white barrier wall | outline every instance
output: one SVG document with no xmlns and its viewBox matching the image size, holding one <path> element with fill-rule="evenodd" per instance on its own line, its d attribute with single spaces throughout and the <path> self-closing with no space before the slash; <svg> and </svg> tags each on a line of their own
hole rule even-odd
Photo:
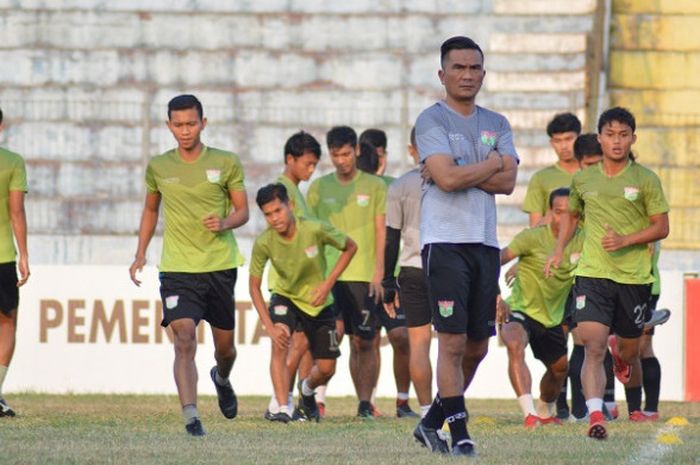
<svg viewBox="0 0 700 465">
<path fill-rule="evenodd" d="M 158 290 L 157 269 L 149 268 L 144 271 L 142 288 L 138 288 L 130 282 L 127 267 L 91 266 L 38 266 L 33 268 L 31 278 L 21 292 L 16 353 L 6 382 L 5 391 L 35 391 L 53 393 L 176 393 L 172 372 L 173 349 L 167 332 L 160 327 L 161 307 Z M 236 340 L 238 357 L 233 373 L 233 382 L 237 393 L 245 395 L 269 395 L 272 391 L 268 370 L 270 343 L 249 300 L 247 270 L 241 267 L 236 288 L 237 302 Z M 674 313 L 671 321 L 656 331 L 655 348 L 663 369 L 661 396 L 666 400 L 683 400 L 683 275 L 679 272 L 662 273 L 663 285 L 660 307 L 670 308 Z M 507 352 L 492 338 L 489 354 L 477 374 L 467 396 L 482 398 L 511 398 L 513 394 L 507 375 Z M 199 389 L 201 393 L 215 394 L 208 377 L 208 370 L 214 364 L 212 339 L 206 323 L 200 326 L 201 343 L 196 357 L 200 375 Z M 355 395 L 347 367 L 349 348 L 344 340 L 337 373 L 329 388 L 328 396 Z M 385 345 L 382 350 L 382 371 L 378 392 L 379 396 L 395 396 L 395 389 L 391 367 L 391 348 Z M 530 357 L 534 380 L 543 372 L 539 363 Z M 436 360 L 436 339 L 433 345 L 433 360 Z M 625 397 L 619 384 L 618 397 Z"/>
</svg>

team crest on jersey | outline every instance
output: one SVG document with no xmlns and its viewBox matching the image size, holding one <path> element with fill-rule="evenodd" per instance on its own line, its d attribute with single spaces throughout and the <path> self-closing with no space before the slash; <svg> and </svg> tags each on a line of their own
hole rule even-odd
<svg viewBox="0 0 700 465">
<path fill-rule="evenodd" d="M 165 302 L 167 310 L 168 309 L 174 309 L 178 304 L 179 299 L 179 295 L 172 295 L 167 297 L 166 296 Z"/>
<path fill-rule="evenodd" d="M 207 180 L 212 183 L 216 183 L 219 182 L 220 178 L 221 170 L 215 169 L 207 169 L 206 172 Z"/>
<path fill-rule="evenodd" d="M 358 194 L 357 197 L 357 205 L 363 207 L 365 207 L 369 205 L 370 195 Z"/>
<path fill-rule="evenodd" d="M 493 131 L 481 131 L 480 137 L 481 143 L 490 147 L 494 147 L 496 144 L 497 133 Z"/>
<path fill-rule="evenodd" d="M 632 201 L 636 200 L 637 199 L 639 194 L 639 190 L 637 187 L 631 186 L 629 187 L 625 187 L 624 190 L 624 196 L 627 200 Z"/>
<path fill-rule="evenodd" d="M 317 256 L 318 254 L 318 246 L 316 245 L 312 245 L 312 246 L 305 248 L 304 251 L 307 257 L 309 258 L 313 258 Z"/>
<path fill-rule="evenodd" d="M 453 315 L 454 307 L 454 301 L 443 300 L 439 300 L 438 303 L 439 312 L 441 316 L 446 318 L 449 317 Z"/>
<path fill-rule="evenodd" d="M 284 305 L 274 305 L 273 310 L 274 314 L 278 316 L 282 316 L 286 315 L 288 311 L 288 307 Z"/>
<path fill-rule="evenodd" d="M 571 264 L 577 264 L 580 259 L 581 254 L 577 252 L 571 254 L 569 259 Z"/>
<path fill-rule="evenodd" d="M 584 295 L 580 295 L 576 297 L 576 309 L 579 310 L 583 309 L 585 307 L 586 303 L 586 296 Z"/>
</svg>

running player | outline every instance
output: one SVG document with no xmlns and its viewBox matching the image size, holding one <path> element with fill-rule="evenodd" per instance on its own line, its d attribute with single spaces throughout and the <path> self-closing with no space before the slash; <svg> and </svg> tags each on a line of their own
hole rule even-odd
<svg viewBox="0 0 700 465">
<path fill-rule="evenodd" d="M 511 294 L 507 300 L 499 305 L 497 322 L 501 324 L 501 336 L 508 350 L 509 376 L 524 415 L 524 427 L 535 428 L 540 424 L 561 424 L 561 420 L 556 417 L 556 401 L 567 374 L 567 335 L 562 326 L 567 301 L 573 282 L 572 273 L 580 256 L 584 236 L 578 230 L 564 252 L 564 258 L 552 277 L 545 280 L 541 279 L 542 269 L 558 237 L 561 215 L 568 210 L 569 188 L 557 188 L 550 194 L 547 215 L 550 219 L 549 224 L 527 229 L 517 234 L 510 244 L 501 251 L 501 266 L 518 257 L 519 268 Z M 539 401 L 536 409 L 533 401 L 531 376 L 525 360 L 525 349 L 529 344 L 536 358 L 546 366 L 546 371 L 541 380 Z"/>
<path fill-rule="evenodd" d="M 27 228 L 24 204 L 24 197 L 27 190 L 26 170 L 23 158 L 19 155 L 2 148 L 0 148 L 0 207 L 0 399 L 0 417 L 14 417 L 15 413 L 3 397 L 2 388 L 14 352 L 16 336 L 17 312 L 19 301 L 19 288 L 26 283 L 30 275 L 27 245 Z M 0 132 L 3 128 L 3 114 L 0 108 Z M 19 269 L 19 280 L 17 275 Z"/>
<path fill-rule="evenodd" d="M 426 415 L 432 400 L 432 369 L 430 359 L 430 343 L 432 338 L 430 305 L 428 301 L 426 279 L 422 269 L 420 253 L 420 205 L 422 193 L 422 180 L 419 168 L 414 168 L 399 178 L 390 186 L 387 194 L 385 268 L 383 283 L 384 291 L 384 309 L 388 316 L 394 316 L 399 308 L 405 315 L 409 342 L 410 378 L 414 385 L 421 410 L 421 418 Z M 416 165 L 419 161 L 415 138 L 415 128 L 411 129 L 408 151 Z M 409 416 L 413 415 L 400 413 L 402 408 L 411 412 L 407 399 L 403 405 L 400 398 L 397 402 L 397 416 Z M 397 279 L 394 272 L 398 260 L 400 271 Z"/>
<path fill-rule="evenodd" d="M 291 136 L 285 143 L 284 149 L 285 171 L 278 177 L 277 181 L 285 186 L 288 195 L 290 199 L 290 206 L 296 218 L 312 216 L 298 186 L 303 181 L 308 181 L 312 175 L 321 157 L 321 148 L 317 140 L 310 134 L 303 131 L 299 131 Z M 308 348 L 308 342 L 302 330 L 292 332 L 292 337 L 287 364 L 291 376 L 290 389 L 287 405 L 291 405 L 293 400 L 293 380 L 298 368 L 302 379 L 308 374 L 313 364 L 313 360 Z M 279 405 L 275 394 L 273 392 L 265 415 L 265 419 L 270 419 L 279 412 Z M 268 277 L 268 286 L 272 291 L 277 278 L 275 271 L 271 268 Z"/>
<path fill-rule="evenodd" d="M 441 45 L 439 78 L 446 91 L 446 98 L 423 111 L 416 121 L 416 138 L 426 177 L 432 180 L 425 187 L 421 205 L 421 236 L 423 268 L 427 276 L 429 297 L 434 325 L 438 333 L 438 354 L 437 370 L 438 394 L 428 412 L 414 432 L 416 439 L 431 450 L 447 453 L 449 449 L 437 433 L 446 419 L 452 438 L 452 455 L 473 455 L 475 451 L 467 430 L 467 415 L 463 396 L 488 348 L 489 337 L 495 334 L 495 321 L 500 269 L 499 250 L 496 234 L 496 214 L 495 193 L 512 193 L 517 175 L 517 156 L 513 143 L 510 125 L 504 116 L 476 105 L 475 100 L 485 77 L 483 52 L 474 41 L 466 37 L 452 37 Z"/>
<path fill-rule="evenodd" d="M 235 311 L 233 295 L 237 271 L 243 260 L 231 230 L 240 227 L 248 221 L 249 216 L 243 170 L 238 155 L 203 145 L 200 136 L 207 124 L 200 101 L 194 95 L 180 95 L 169 101 L 167 125 L 179 146 L 151 159 L 146 170 L 146 199 L 140 226 L 138 246 L 134 262 L 130 268 L 131 279 L 137 286 L 141 284 L 136 275 L 146 263 L 146 250 L 156 228 L 161 200 L 164 205 L 164 232 L 162 256 L 159 268 L 164 314 L 162 325 L 171 327 L 174 337 L 175 355 L 174 374 L 187 432 L 195 437 L 205 435 L 197 408 L 196 327 L 202 318 L 210 324 L 214 341 L 216 365 L 209 372 L 217 391 L 220 410 L 225 417 L 232 419 L 237 415 L 237 399 L 228 379 L 236 357 L 234 343 Z"/>
<path fill-rule="evenodd" d="M 585 216 L 584 229 L 585 237 L 582 255 L 575 273 L 574 297 L 575 305 L 574 318 L 579 336 L 584 344 L 585 356 L 582 369 L 582 383 L 589 414 L 588 436 L 601 440 L 608 436 L 602 411 L 605 382 L 603 363 L 610 331 L 616 333 L 620 358 L 632 366 L 630 379 L 625 385 L 629 402 L 629 414 L 641 410 L 641 371 L 639 355 L 640 336 L 642 335 L 650 296 L 651 272 L 651 255 L 648 250 L 648 244 L 666 237 L 669 231 L 668 208 L 660 181 L 653 172 L 630 159 L 631 146 L 636 141 L 634 116 L 626 109 L 615 107 L 604 112 L 598 120 L 598 132 L 603 154 L 603 162 L 579 173 L 573 178 L 569 205 L 570 213 L 563 214 L 560 234 L 554 252 L 545 265 L 545 275 L 549 276 L 562 261 L 563 251 L 573 235 L 579 215 Z"/>
<path fill-rule="evenodd" d="M 288 423 L 291 419 L 287 407 L 287 394 L 289 389 L 290 375 L 287 365 L 290 337 L 298 325 L 302 327 L 311 348 L 314 364 L 308 376 L 299 381 L 300 407 L 308 419 L 318 421 L 320 417 L 313 389 L 328 382 L 335 372 L 336 359 L 340 354 L 332 305 L 331 290 L 339 275 L 346 269 L 357 249 L 355 243 L 339 231 L 326 223 L 293 215 L 285 187 L 279 183 L 266 186 L 258 191 L 256 202 L 263 212 L 269 226 L 255 241 L 252 252 L 249 289 L 253 303 L 272 342 L 272 355 L 270 365 L 270 372 L 280 411 L 271 415 L 270 420 Z M 261 291 L 262 273 L 268 259 L 277 273 L 277 281 L 267 310 Z M 332 269 L 328 274 L 324 251 L 327 246 L 343 251 Z"/>
<path fill-rule="evenodd" d="M 531 228 L 537 225 L 542 221 L 547 222 L 545 215 L 548 209 L 548 200 L 550 192 L 560 187 L 568 187 L 574 174 L 579 170 L 579 164 L 574 155 L 574 143 L 581 131 L 581 124 L 578 118 L 572 113 L 562 113 L 557 115 L 548 123 L 546 131 L 550 139 L 550 144 L 554 150 L 558 159 L 556 163 L 534 173 L 529 181 L 522 210 L 529 214 L 529 221 Z"/>
<path fill-rule="evenodd" d="M 353 239 L 358 244 L 358 254 L 339 278 L 333 289 L 336 311 L 343 321 L 343 328 L 350 336 L 350 370 L 359 401 L 358 417 L 373 419 L 370 402 L 377 361 L 372 342 L 376 333 L 376 317 L 375 307 L 382 297 L 381 280 L 383 276 L 386 188 L 381 179 L 358 170 L 356 166 L 358 148 L 357 135 L 352 128 L 345 126 L 333 127 L 327 134 L 327 144 L 335 171 L 316 180 L 311 184 L 307 196 L 307 204 L 316 218 L 330 223 Z M 330 266 L 336 262 L 338 254 L 332 249 L 327 249 L 327 259 Z"/>
</svg>

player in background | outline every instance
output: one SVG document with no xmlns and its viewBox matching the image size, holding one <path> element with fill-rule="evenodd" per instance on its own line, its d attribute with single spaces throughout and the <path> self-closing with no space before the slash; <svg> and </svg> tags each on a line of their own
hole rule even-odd
<svg viewBox="0 0 700 465">
<path fill-rule="evenodd" d="M 409 342 L 409 358 L 410 378 L 413 383 L 420 406 L 422 418 L 426 415 L 432 401 L 432 368 L 430 358 L 430 345 L 432 336 L 430 304 L 428 300 L 426 279 L 422 269 L 420 250 L 420 205 L 422 194 L 422 180 L 419 167 L 415 167 L 400 177 L 390 186 L 387 194 L 385 268 L 383 283 L 385 312 L 392 318 L 400 308 L 405 315 Z M 415 139 L 415 128 L 411 129 L 408 151 L 416 166 L 419 160 Z M 402 407 L 400 398 L 397 402 L 397 416 Z M 400 264 L 400 273 L 395 277 L 396 263 Z"/>
<path fill-rule="evenodd" d="M 0 148 L 0 234 L 0 417 L 14 417 L 15 413 L 3 397 L 2 389 L 14 352 L 16 337 L 17 315 L 19 300 L 19 288 L 26 283 L 30 275 L 27 244 L 27 227 L 24 203 L 24 197 L 28 188 L 24 159 L 19 155 L 3 148 Z M 3 128 L 3 114 L 0 108 L 0 132 Z M 16 273 L 19 269 L 19 279 Z"/>
<path fill-rule="evenodd" d="M 393 353 L 393 372 L 397 389 L 396 414 L 398 418 L 414 418 L 418 416 L 409 406 L 409 392 L 411 379 L 410 374 L 410 354 L 406 316 L 400 307 L 394 308 L 391 314 L 386 310 L 381 302 L 376 307 L 377 319 L 377 332 L 373 342 L 377 360 L 377 368 L 374 381 L 371 401 L 373 414 L 376 417 L 381 415 L 375 404 L 375 396 L 380 373 L 381 356 L 380 352 L 381 340 L 381 328 L 384 327 Z M 360 142 L 360 154 L 357 161 L 358 169 L 370 174 L 376 173 L 379 159 L 375 147 L 365 142 Z M 388 176 L 381 176 L 388 188 L 395 179 Z M 392 266 L 396 266 L 395 258 Z"/>
<path fill-rule="evenodd" d="M 606 439 L 607 431 L 602 410 L 605 385 L 604 361 L 609 333 L 616 333 L 620 359 L 632 366 L 630 378 L 625 387 L 630 417 L 641 410 L 641 369 L 639 356 L 640 340 L 644 327 L 653 279 L 651 272 L 651 256 L 647 245 L 666 237 L 669 231 L 668 208 L 660 181 L 653 172 L 630 159 L 631 148 L 636 139 L 634 116 L 626 109 L 615 107 L 602 113 L 598 122 L 598 137 L 603 153 L 603 162 L 581 172 L 573 177 L 568 212 L 562 216 L 560 234 L 553 253 L 545 266 L 545 276 L 549 276 L 561 264 L 564 250 L 573 236 L 579 216 L 585 217 L 583 228 L 585 235 L 582 255 L 575 272 L 574 297 L 574 321 L 577 325 L 577 332 L 584 345 L 585 356 L 581 373 L 583 388 L 589 413 L 588 437 Z"/>
<path fill-rule="evenodd" d="M 249 284 L 251 299 L 272 342 L 270 373 L 280 410 L 270 415 L 270 420 L 286 423 L 291 420 L 286 402 L 291 378 L 287 363 L 292 332 L 300 325 L 307 339 L 313 358 L 313 365 L 308 375 L 299 381 L 300 407 L 307 419 L 319 421 L 320 417 L 313 389 L 328 382 L 335 372 L 336 359 L 340 354 L 337 337 L 331 290 L 338 277 L 346 269 L 357 249 L 355 243 L 344 234 L 326 223 L 304 217 L 296 217 L 292 211 L 284 184 L 278 183 L 263 187 L 258 191 L 256 202 L 261 209 L 269 226 L 255 241 L 252 253 Z M 269 310 L 265 303 L 261 292 L 262 274 L 268 259 L 277 273 L 277 282 L 270 300 Z M 332 270 L 327 269 L 324 251 L 327 246 L 342 251 Z"/>
<path fill-rule="evenodd" d="M 377 167 L 373 173 L 383 178 L 385 175 L 387 164 L 387 136 L 384 130 L 374 128 L 370 128 L 361 133 L 359 139 L 360 144 L 367 143 L 373 147 L 376 151 L 378 162 Z"/>
<path fill-rule="evenodd" d="M 362 418 L 373 418 L 370 401 L 377 364 L 373 343 L 376 332 L 376 305 L 382 298 L 381 282 L 384 270 L 385 215 L 386 187 L 381 179 L 358 170 L 356 166 L 358 151 L 357 135 L 352 128 L 345 126 L 331 128 L 327 135 L 327 144 L 335 172 L 318 178 L 311 184 L 307 196 L 307 204 L 316 218 L 328 222 L 349 236 L 358 246 L 358 252 L 352 262 L 339 278 L 333 289 L 336 312 L 341 319 L 344 332 L 350 335 L 350 371 L 359 401 L 358 416 Z M 328 247 L 327 258 L 329 266 L 334 265 L 339 255 Z"/>
<path fill-rule="evenodd" d="M 518 257 L 519 269 L 513 285 L 512 292 L 507 301 L 499 301 L 497 321 L 501 325 L 501 336 L 508 350 L 509 376 L 523 414 L 525 427 L 534 428 L 541 424 L 561 424 L 561 420 L 556 417 L 556 401 L 567 374 L 567 334 L 562 325 L 566 313 L 565 308 L 573 282 L 572 273 L 580 256 L 583 239 L 582 233 L 578 230 L 564 252 L 564 258 L 554 274 L 547 279 L 542 280 L 542 270 L 559 234 L 560 218 L 568 209 L 569 188 L 557 188 L 550 194 L 547 215 L 550 219 L 549 223 L 524 230 L 516 235 L 509 245 L 501 250 L 501 266 Z M 536 409 L 533 400 L 531 375 L 525 360 L 525 351 L 528 345 L 536 358 L 544 363 L 546 370 L 540 382 L 540 396 Z"/>
<path fill-rule="evenodd" d="M 235 305 L 233 296 L 238 266 L 244 263 L 232 231 L 246 223 L 249 216 L 243 169 L 238 156 L 230 152 L 205 146 L 200 140 L 207 123 L 200 101 L 194 95 L 180 95 L 169 101 L 167 126 L 177 142 L 177 147 L 151 159 L 146 170 L 146 198 L 140 226 L 136 256 L 130 268 L 131 279 L 137 286 L 141 284 L 136 275 L 146 263 L 146 251 L 157 225 L 161 200 L 164 208 L 164 231 L 162 255 L 159 267 L 164 316 L 161 324 L 173 331 L 175 353 L 174 374 L 187 433 L 194 436 L 205 435 L 197 407 L 196 328 L 202 318 L 210 324 L 214 342 L 216 364 L 209 372 L 216 389 L 221 412 L 228 419 L 237 416 L 237 400 L 229 378 L 236 356 L 234 343 Z"/>
<path fill-rule="evenodd" d="M 303 181 L 308 181 L 314 172 L 321 156 L 321 150 L 319 142 L 310 134 L 303 131 L 299 131 L 291 136 L 286 142 L 284 148 L 284 156 L 285 168 L 283 173 L 278 177 L 277 181 L 285 186 L 289 200 L 289 205 L 296 218 L 312 216 L 298 185 Z M 292 331 L 287 367 L 291 375 L 290 388 L 287 406 L 293 406 L 293 390 L 295 376 L 298 370 L 301 379 L 307 376 L 313 365 L 313 359 L 308 347 L 308 342 L 302 329 Z M 264 417 L 269 420 L 279 411 L 279 405 L 275 394 L 273 393 Z M 277 279 L 276 272 L 271 267 L 268 277 L 268 287 L 272 292 Z"/>
</svg>

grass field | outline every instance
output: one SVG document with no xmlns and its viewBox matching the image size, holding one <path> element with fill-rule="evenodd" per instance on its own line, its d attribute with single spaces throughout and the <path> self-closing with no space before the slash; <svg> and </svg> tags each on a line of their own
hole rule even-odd
<svg viewBox="0 0 700 465">
<path fill-rule="evenodd" d="M 0 418 L 0 464 L 97 464 L 108 463 L 131 464 L 152 463 L 273 464 L 424 464 L 454 463 L 456 459 L 431 454 L 414 442 L 411 435 L 416 422 L 385 417 L 371 422 L 354 418 L 355 400 L 348 398 L 330 398 L 328 404 L 328 415 L 320 424 L 298 423 L 286 425 L 270 423 L 261 418 L 268 400 L 260 397 L 246 397 L 239 400 L 239 416 L 231 422 L 220 415 L 215 397 L 201 397 L 199 407 L 208 436 L 201 438 L 191 438 L 185 435 L 176 398 L 171 396 L 135 396 L 18 394 L 6 397 L 20 414 L 14 418 Z M 460 460 L 480 464 L 544 465 L 549 464 L 700 464 L 700 404 L 680 403 L 662 403 L 663 421 L 650 424 L 634 424 L 622 419 L 609 424 L 609 440 L 597 443 L 585 437 L 585 425 L 568 423 L 561 427 L 550 426 L 531 431 L 524 430 L 516 402 L 511 400 L 469 400 L 470 431 L 477 442 L 479 457 Z M 683 416 L 690 422 L 689 426 L 668 426 L 664 421 L 672 416 Z M 391 413 L 393 400 L 379 399 L 379 409 Z"/>
</svg>

